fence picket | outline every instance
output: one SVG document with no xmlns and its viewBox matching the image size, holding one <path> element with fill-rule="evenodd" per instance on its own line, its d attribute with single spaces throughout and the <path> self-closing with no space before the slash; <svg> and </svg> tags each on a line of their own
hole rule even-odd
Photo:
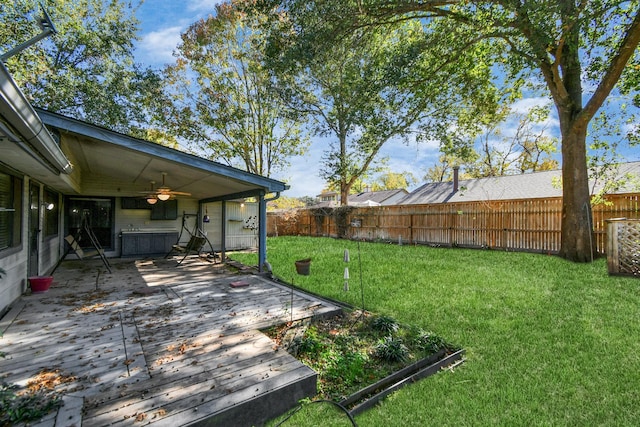
<svg viewBox="0 0 640 427">
<path fill-rule="evenodd" d="M 347 238 L 374 241 L 404 242 L 437 246 L 451 246 L 500 249 L 514 251 L 556 253 L 560 250 L 561 232 L 562 198 L 505 200 L 416 205 L 404 205 L 354 208 L 348 215 L 348 224 L 358 218 L 360 227 L 347 227 Z M 283 235 L 328 236 L 337 237 L 338 229 L 330 209 L 300 209 L 294 212 L 268 212 L 267 231 L 268 236 Z M 598 253 L 606 254 L 607 228 L 606 219 L 617 218 L 640 219 L 640 193 L 607 195 L 606 203 L 593 207 L 594 244 Z"/>
</svg>

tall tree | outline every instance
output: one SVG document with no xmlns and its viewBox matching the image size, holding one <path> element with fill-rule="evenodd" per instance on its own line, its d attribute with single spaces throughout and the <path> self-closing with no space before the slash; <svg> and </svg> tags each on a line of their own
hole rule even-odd
<svg viewBox="0 0 640 427">
<path fill-rule="evenodd" d="M 309 117 L 314 133 L 330 140 L 324 154 L 321 175 L 330 186 L 339 189 L 341 202 L 346 205 L 350 191 L 380 160 L 378 154 L 383 145 L 392 138 L 403 138 L 407 141 L 415 136 L 413 126 L 428 117 L 433 121 L 441 121 L 454 114 L 456 110 L 474 111 L 478 108 L 495 105 L 496 97 L 489 78 L 489 71 L 482 62 L 469 63 L 467 67 L 454 67 L 447 61 L 441 59 L 436 49 L 426 49 L 420 45 L 424 40 L 421 24 L 414 22 L 374 29 L 370 31 L 357 30 L 332 41 L 331 45 L 320 49 L 315 43 L 313 29 L 322 24 L 322 13 L 280 15 L 278 32 L 272 31 L 270 35 L 270 65 L 277 78 L 281 95 L 293 108 Z M 486 104 L 471 105 L 463 100 L 486 98 Z M 463 83 L 458 85 L 451 85 L 451 78 L 455 74 Z"/>
<path fill-rule="evenodd" d="M 4 23 L 0 30 L 0 48 L 5 52 L 41 32 L 36 22 L 41 13 L 40 2 L 47 10 L 57 30 L 56 34 L 35 44 L 7 60 L 7 66 L 26 95 L 34 105 L 52 111 L 73 116 L 126 133 L 142 136 L 143 130 L 150 127 L 152 105 L 161 98 L 159 76 L 149 69 L 144 69 L 134 63 L 133 54 L 139 23 L 135 17 L 135 8 L 128 2 L 114 0 L 48 1 L 22 0 L 0 4 L 0 19 Z"/>
<path fill-rule="evenodd" d="M 216 6 L 215 14 L 192 24 L 182 36 L 182 42 L 177 49 L 177 63 L 166 70 L 171 79 L 175 105 L 180 114 L 175 115 L 175 124 L 180 134 L 187 136 L 198 144 L 210 158 L 243 168 L 252 173 L 269 176 L 275 171 L 286 167 L 291 156 L 302 155 L 308 143 L 301 133 L 297 117 L 289 111 L 271 88 L 270 74 L 263 65 L 265 42 L 263 27 L 266 21 L 264 15 L 242 13 L 229 2 Z"/>
<path fill-rule="evenodd" d="M 563 206 L 560 256 L 579 262 L 591 261 L 594 255 L 587 167 L 587 151 L 586 138 L 589 124 L 621 77 L 632 85 L 638 81 L 639 61 L 637 48 L 640 41 L 640 5 L 637 0 L 627 1 L 608 0 L 596 1 L 562 0 L 543 2 L 512 0 L 467 1 L 463 0 L 339 0 L 311 2 L 307 0 L 262 0 L 270 6 L 276 3 L 288 10 L 306 10 L 307 15 L 321 11 L 325 26 L 321 37 L 341 37 L 345 31 L 387 25 L 391 21 L 420 20 L 432 35 L 447 45 L 447 57 L 454 62 L 466 50 L 482 41 L 491 40 L 503 47 L 499 60 L 514 81 L 530 80 L 546 89 L 554 103 L 560 124 L 563 182 Z"/>
</svg>

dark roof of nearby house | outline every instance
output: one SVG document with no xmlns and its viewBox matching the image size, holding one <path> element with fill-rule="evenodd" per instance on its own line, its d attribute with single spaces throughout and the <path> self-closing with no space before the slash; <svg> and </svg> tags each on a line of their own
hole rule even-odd
<svg viewBox="0 0 640 427">
<path fill-rule="evenodd" d="M 349 206 L 377 206 L 387 204 L 397 204 L 397 200 L 408 194 L 407 190 L 403 189 L 392 189 L 394 190 L 367 191 L 356 194 L 349 195 L 348 202 Z M 330 200 L 321 201 L 310 207 L 314 208 L 335 208 L 341 205 L 338 201 Z M 336 195 L 340 194 L 336 192 L 324 192 L 319 196 Z"/>
<path fill-rule="evenodd" d="M 445 182 L 427 183 L 418 188 L 399 201 L 398 204 L 422 204 L 460 202 L 491 200 L 501 200 L 562 197 L 561 180 L 562 172 L 557 170 L 531 173 L 465 180 L 459 180 L 458 191 L 453 192 L 453 181 Z M 621 178 L 626 174 L 633 174 L 640 178 L 640 162 L 620 163 L 617 176 Z M 626 186 L 615 192 L 620 193 L 638 191 L 638 183 L 631 182 Z M 590 182 L 592 193 L 596 192 L 601 188 L 602 183 Z"/>
<path fill-rule="evenodd" d="M 372 191 L 355 194 L 349 196 L 349 205 L 356 205 L 370 201 L 380 204 L 384 204 L 384 202 L 394 197 L 409 194 L 405 189 L 394 189 L 392 190 Z"/>
</svg>

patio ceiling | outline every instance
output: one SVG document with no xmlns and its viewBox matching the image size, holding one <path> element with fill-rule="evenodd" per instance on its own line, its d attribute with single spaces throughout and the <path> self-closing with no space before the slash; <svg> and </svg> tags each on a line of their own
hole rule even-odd
<svg viewBox="0 0 640 427">
<path fill-rule="evenodd" d="M 289 187 L 284 183 L 247 172 L 153 143 L 133 138 L 76 120 L 41 110 L 36 110 L 44 123 L 58 131 L 62 138 L 62 147 L 74 166 L 72 177 L 75 185 L 61 189 L 67 194 L 105 196 L 142 197 L 145 190 L 151 190 L 151 181 L 155 181 L 155 189 L 162 185 L 163 173 L 166 173 L 166 185 L 175 191 L 191 193 L 191 197 L 199 200 L 208 199 L 221 199 L 236 195 L 257 192 L 267 193 L 284 191 Z"/>
</svg>

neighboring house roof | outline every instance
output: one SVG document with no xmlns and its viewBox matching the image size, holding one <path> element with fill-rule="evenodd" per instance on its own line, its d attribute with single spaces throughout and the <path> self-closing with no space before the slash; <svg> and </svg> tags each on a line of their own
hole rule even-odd
<svg viewBox="0 0 640 427">
<path fill-rule="evenodd" d="M 361 193 L 349 195 L 348 202 L 349 206 L 362 207 L 370 206 L 393 205 L 409 193 L 404 189 L 396 189 L 392 190 L 372 191 L 366 191 Z M 310 208 L 334 208 L 340 206 L 339 202 L 335 200 L 324 200 L 315 204 Z M 339 196 L 338 192 L 323 192 L 319 197 Z"/>
<path fill-rule="evenodd" d="M 562 197 L 561 181 L 562 175 L 561 170 L 553 170 L 533 173 L 465 180 L 459 180 L 458 191 L 454 191 L 454 182 L 444 182 L 428 183 L 418 188 L 400 200 L 397 204 L 422 204 L 498 200 L 541 198 Z M 626 174 L 633 174 L 640 178 L 640 162 L 620 163 L 617 176 L 622 177 Z M 618 193 L 638 191 L 633 182 L 629 185 L 616 191 Z M 602 186 L 603 182 L 592 182 L 590 184 L 590 190 L 595 194 Z"/>
<path fill-rule="evenodd" d="M 308 207 L 313 209 L 320 208 L 335 208 L 340 206 L 338 202 L 336 201 L 330 200 L 332 201 L 322 201 Z"/>
<path fill-rule="evenodd" d="M 392 190 L 370 191 L 348 196 L 348 204 L 351 206 L 369 206 L 392 205 L 397 203 L 397 201 L 401 199 L 409 193 L 404 189 L 394 189 Z"/>
</svg>

